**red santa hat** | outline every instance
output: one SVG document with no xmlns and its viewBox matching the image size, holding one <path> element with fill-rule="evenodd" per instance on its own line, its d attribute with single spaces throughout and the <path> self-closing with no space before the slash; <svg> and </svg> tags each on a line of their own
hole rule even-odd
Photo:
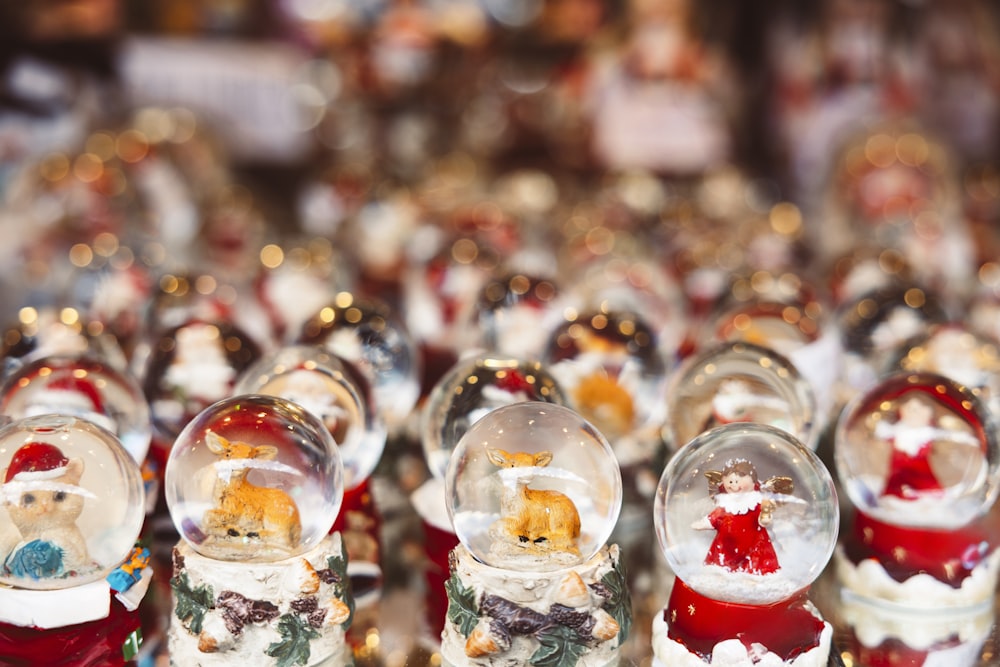
<svg viewBox="0 0 1000 667">
<path fill-rule="evenodd" d="M 84 377 L 80 377 L 70 374 L 65 374 L 49 382 L 35 397 L 34 402 L 55 407 L 62 407 L 100 414 L 105 413 L 102 397 L 94 383 Z"/>
<path fill-rule="evenodd" d="M 29 442 L 21 447 L 16 451 L 6 472 L 4 483 L 33 481 L 58 478 L 66 472 L 69 460 L 58 447 L 47 443 Z"/>
<path fill-rule="evenodd" d="M 47 443 L 29 442 L 22 446 L 16 451 L 4 476 L 4 482 L 0 492 L 0 502 L 16 502 L 22 493 L 32 491 L 58 491 L 80 495 L 87 498 L 96 497 L 92 492 L 78 485 L 69 483 L 62 479 L 68 472 L 70 461 L 58 447 Z"/>
</svg>

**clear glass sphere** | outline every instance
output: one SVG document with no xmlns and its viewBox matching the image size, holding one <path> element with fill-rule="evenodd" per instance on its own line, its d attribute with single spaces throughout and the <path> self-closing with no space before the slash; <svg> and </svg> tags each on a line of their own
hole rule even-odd
<svg viewBox="0 0 1000 667">
<path fill-rule="evenodd" d="M 381 421 L 364 399 L 357 369 L 333 354 L 315 346 L 293 346 L 284 348 L 254 364 L 238 379 L 233 394 L 263 394 L 281 397 L 298 404 L 319 418 L 330 433 L 338 447 L 343 464 L 346 490 L 355 488 L 369 477 L 381 458 L 386 442 L 386 431 Z"/>
<path fill-rule="evenodd" d="M 388 306 L 379 302 L 355 299 L 350 293 L 340 293 L 333 304 L 322 309 L 304 325 L 298 342 L 302 344 L 317 345 L 353 364 L 364 372 L 370 383 L 376 411 L 391 430 L 403 423 L 410 414 L 420 395 L 420 363 L 415 343 L 407 331 Z"/>
<path fill-rule="evenodd" d="M 88 421 L 65 415 L 45 415 L 16 420 L 0 429 L 0 555 L 0 583 L 27 589 L 58 589 L 72 587 L 102 579 L 128 555 L 140 532 L 144 518 L 144 489 L 139 465 L 112 434 Z"/>
<path fill-rule="evenodd" d="M 996 499 L 1000 457 L 994 426 L 987 410 L 973 393 L 953 380 L 937 374 L 919 372 L 890 375 L 853 400 L 842 413 L 837 424 L 835 440 L 835 462 L 842 485 L 854 505 L 866 514 L 890 524 L 947 528 L 961 526 L 984 514 Z"/>
<path fill-rule="evenodd" d="M 719 344 L 686 360 L 671 377 L 667 395 L 667 412 L 663 435 L 669 446 L 679 449 L 697 436 L 714 427 L 731 423 L 757 423 L 771 425 L 787 432 L 810 448 L 815 448 L 819 436 L 815 421 L 815 398 L 810 384 L 787 358 L 768 348 L 744 342 Z"/>
<path fill-rule="evenodd" d="M 702 434 L 683 447 L 670 461 L 661 475 L 654 505 L 654 524 L 661 548 L 671 569 L 691 588 L 711 599 L 748 604 L 771 604 L 806 589 L 822 573 L 836 545 L 839 526 L 839 510 L 834 482 L 825 466 L 814 453 L 785 431 L 766 425 L 749 423 L 724 425 Z"/>
<path fill-rule="evenodd" d="M 189 421 L 212 404 L 230 395 L 238 376 L 261 356 L 260 348 L 247 334 L 237 327 L 225 322 L 191 319 L 166 331 L 155 341 L 146 363 L 143 384 L 144 393 L 150 406 L 154 432 L 159 437 L 168 441 L 174 440 Z"/>
<path fill-rule="evenodd" d="M 553 280 L 533 275 L 514 272 L 490 279 L 481 290 L 477 304 L 478 324 L 481 330 L 483 346 L 500 354 L 518 355 L 528 358 L 538 357 L 544 349 L 549 331 L 561 321 L 559 288 Z"/>
<path fill-rule="evenodd" d="M 606 312 L 598 310 L 571 316 L 552 332 L 543 360 L 569 397 L 574 408 L 597 428 L 614 444 L 660 420 L 666 371 L 653 329 L 638 314 L 627 312 Z"/>
<path fill-rule="evenodd" d="M 164 490 L 172 520 L 183 538 L 198 553 L 221 561 L 272 562 L 302 554 L 318 544 L 329 532 L 340 510 L 344 488 L 343 469 L 337 445 L 319 418 L 295 403 L 275 396 L 243 395 L 224 399 L 204 410 L 184 428 L 171 450 L 166 466 Z"/>
<path fill-rule="evenodd" d="M 494 567 L 525 571 L 550 571 L 582 563 L 598 552 L 605 544 L 617 522 L 622 502 L 622 484 L 618 464 L 607 440 L 577 412 L 563 406 L 537 402 L 525 402 L 497 408 L 472 425 L 459 442 L 451 458 L 445 478 L 447 509 L 458 539 L 479 561 Z"/>
<path fill-rule="evenodd" d="M 59 414 L 85 419 L 112 432 L 138 464 L 143 463 L 150 444 L 151 432 L 149 409 L 138 382 L 130 373 L 93 358 L 69 356 L 52 356 L 26 364 L 7 377 L 0 388 L 0 413 L 15 419 L 46 414 Z"/>
<path fill-rule="evenodd" d="M 566 405 L 566 400 L 559 385 L 540 362 L 490 354 L 471 355 L 457 362 L 439 381 L 432 390 L 423 409 L 421 425 L 423 451 L 430 471 L 435 477 L 444 478 L 452 453 L 462 437 L 474 423 L 493 410 L 510 404 L 532 401 Z"/>
<path fill-rule="evenodd" d="M 890 365 L 893 371 L 930 372 L 946 376 L 963 385 L 978 396 L 995 417 L 1000 416 L 1000 345 L 994 340 L 959 323 L 948 323 L 930 327 L 924 334 L 918 336 L 895 350 L 895 358 Z"/>
</svg>

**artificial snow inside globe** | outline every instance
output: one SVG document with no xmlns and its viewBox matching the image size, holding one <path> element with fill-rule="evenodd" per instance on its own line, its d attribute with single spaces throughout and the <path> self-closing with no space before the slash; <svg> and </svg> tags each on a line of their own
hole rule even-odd
<svg viewBox="0 0 1000 667">
<path fill-rule="evenodd" d="M 667 606 L 653 618 L 653 656 L 660 665 L 701 667 L 706 664 L 746 667 L 765 665 L 826 666 L 833 630 L 808 599 L 809 587 L 821 574 L 833 552 L 840 524 L 836 491 L 830 474 L 815 454 L 787 432 L 764 424 L 743 423 L 720 426 L 695 438 L 678 451 L 663 471 L 654 506 L 654 523 L 660 546 L 676 578 Z"/>
<path fill-rule="evenodd" d="M 442 638 L 442 654 L 445 665 L 537 664 L 545 653 L 576 657 L 561 664 L 592 667 L 617 664 L 619 647 L 627 638 L 631 623 L 631 608 L 619 549 L 605 544 L 614 527 L 622 504 L 621 476 L 612 450 L 602 435 L 579 414 L 563 406 L 531 401 L 502 407 L 491 411 L 470 427 L 455 448 L 446 475 L 448 510 L 461 545 L 452 552 L 448 611 Z"/>
<path fill-rule="evenodd" d="M 729 342 L 717 344 L 686 360 L 672 377 L 667 394 L 667 413 L 663 433 L 664 439 L 674 451 L 699 435 L 717 426 L 734 423 L 760 423 L 780 428 L 811 448 L 815 449 L 820 427 L 815 418 L 816 407 L 813 389 L 789 359 L 771 349 L 746 342 Z"/>
<path fill-rule="evenodd" d="M 996 530 L 986 516 L 997 498 L 1000 452 L 990 414 L 972 391 L 945 376 L 925 372 L 903 373 L 888 376 L 854 400 L 842 413 L 836 430 L 835 459 L 840 480 L 856 510 L 853 530 L 846 535 L 837 553 L 837 573 L 844 588 L 859 595 L 906 608 L 966 607 L 990 603 L 1000 567 Z"/>
<path fill-rule="evenodd" d="M 130 374 L 94 357 L 65 355 L 44 358 L 24 364 L 7 377 L 0 389 L 0 413 L 15 419 L 46 414 L 61 414 L 85 419 L 113 433 L 137 463 L 142 465 L 150 444 L 151 432 L 149 409 L 138 381 Z"/>
<path fill-rule="evenodd" d="M 354 609 L 347 582 L 347 556 L 339 533 L 330 533 L 343 499 L 343 466 L 335 442 L 319 418 L 299 405 L 275 396 L 248 394 L 223 399 L 201 412 L 182 431 L 170 452 L 165 475 L 165 494 L 171 516 L 183 539 L 174 549 L 173 612 L 168 638 L 171 657 L 177 664 L 224 665 L 237 664 L 278 665 L 287 650 L 297 650 L 301 664 L 315 665 L 345 654 L 344 635 Z M 206 598 L 215 602 L 202 613 L 193 612 Z M 239 609 L 257 609 L 253 624 Z"/>
<path fill-rule="evenodd" d="M 262 394 L 281 397 L 298 404 L 319 418 L 331 435 L 338 448 L 344 471 L 344 490 L 352 489 L 366 481 L 379 462 L 385 446 L 386 433 L 380 419 L 365 401 L 363 383 L 358 379 L 358 371 L 333 353 L 311 346 L 292 346 L 284 348 L 254 364 L 241 375 L 234 388 L 234 394 Z"/>
<path fill-rule="evenodd" d="M 368 479 L 381 459 L 387 437 L 385 427 L 365 396 L 365 382 L 354 365 L 317 346 L 290 346 L 281 349 L 252 366 L 240 377 L 234 390 L 236 394 L 256 393 L 279 396 L 298 404 L 320 419 L 336 443 L 344 467 L 344 498 L 334 529 L 342 532 L 348 545 L 349 567 L 356 602 L 374 600 L 381 589 L 382 571 L 380 566 L 381 540 L 381 518 L 374 502 Z"/>
<path fill-rule="evenodd" d="M 422 520 L 425 534 L 426 555 L 433 566 L 426 568 L 428 620 L 432 631 L 440 631 L 447 602 L 443 585 L 447 577 L 449 553 L 458 543 L 446 507 L 444 480 L 450 458 L 460 440 L 470 427 L 493 410 L 516 403 L 534 401 L 564 405 L 566 401 L 560 388 L 543 364 L 498 353 L 480 353 L 470 355 L 458 361 L 435 385 L 423 407 L 421 425 L 423 451 L 431 476 L 411 496 L 412 505 Z"/>
<path fill-rule="evenodd" d="M 0 653 L 15 664 L 124 664 L 122 644 L 140 626 L 134 612 L 150 582 L 149 551 L 133 550 L 144 519 L 144 492 L 139 466 L 111 433 L 83 419 L 58 414 L 18 419 L 0 429 Z M 93 629 L 96 622 L 102 629 L 96 634 Z"/>
</svg>

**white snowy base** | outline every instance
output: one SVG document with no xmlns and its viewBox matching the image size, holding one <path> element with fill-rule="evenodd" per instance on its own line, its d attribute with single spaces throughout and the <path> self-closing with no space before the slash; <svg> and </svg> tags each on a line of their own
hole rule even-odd
<svg viewBox="0 0 1000 667">
<path fill-rule="evenodd" d="M 316 572 L 327 569 L 329 558 L 340 559 L 343 555 L 340 533 L 333 533 L 306 554 L 273 563 L 245 563 L 214 560 L 200 555 L 183 541 L 175 547 L 175 562 L 182 558 L 182 564 L 174 574 L 185 574 L 191 588 L 209 587 L 215 600 L 225 591 L 233 591 L 252 600 L 269 602 L 277 607 L 279 618 L 259 623 L 247 621 L 238 636 L 230 632 L 218 606 L 204 614 L 201 633 L 193 633 L 175 614 L 178 599 L 175 593 L 167 637 L 171 665 L 182 667 L 264 666 L 277 664 L 277 659 L 266 654 L 268 647 L 284 641 L 278 626 L 280 617 L 296 615 L 290 604 L 305 597 L 315 597 L 319 606 L 327 609 L 322 626 L 314 629 L 320 635 L 309 642 L 308 666 L 351 665 L 350 651 L 345 645 L 345 631 L 341 624 L 346 618 L 345 600 L 335 594 L 335 584 L 322 582 Z M 214 648 L 203 650 L 206 643 L 214 644 Z"/>
<path fill-rule="evenodd" d="M 700 655 L 690 652 L 684 645 L 669 638 L 668 633 L 669 628 L 662 611 L 654 616 L 652 627 L 654 662 L 655 667 L 703 667 L 707 664 L 716 667 L 824 667 L 828 664 L 833 630 L 830 623 L 825 622 L 818 646 L 790 661 L 786 661 L 760 645 L 759 650 L 748 651 L 739 639 L 724 640 L 715 645 L 710 661 L 706 662 Z"/>
<path fill-rule="evenodd" d="M 919 573 L 902 582 L 894 580 L 876 559 L 868 558 L 855 565 L 838 545 L 834 555 L 834 561 L 839 581 L 846 590 L 858 596 L 903 609 L 973 608 L 991 603 L 1000 571 L 1000 549 L 996 550 L 985 560 L 979 564 L 957 589 L 925 573 Z"/>
</svg>

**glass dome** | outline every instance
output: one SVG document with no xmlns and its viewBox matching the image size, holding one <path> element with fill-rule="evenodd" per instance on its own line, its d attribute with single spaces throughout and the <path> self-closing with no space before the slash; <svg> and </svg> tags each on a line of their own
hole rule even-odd
<svg viewBox="0 0 1000 667">
<path fill-rule="evenodd" d="M 136 462 L 112 434 L 85 420 L 63 415 L 44 415 L 12 421 L 0 430 L 0 497 L 3 507 L 0 517 L 0 583 L 27 589 L 58 589 L 74 587 L 102 579 L 128 555 L 140 532 L 144 518 L 144 490 L 140 470 Z"/>
<path fill-rule="evenodd" d="M 662 396 L 666 373 L 664 361 L 660 353 L 655 332 L 639 315 L 625 311 L 611 312 L 597 310 L 570 315 L 551 335 L 543 360 L 569 397 L 573 406 L 617 447 L 619 440 L 660 422 L 662 411 Z"/>
<path fill-rule="evenodd" d="M 667 394 L 667 412 L 663 436 L 670 447 L 678 449 L 697 436 L 714 427 L 731 423 L 759 423 L 774 426 L 787 432 L 810 448 L 816 448 L 818 429 L 815 423 L 815 398 L 810 384 L 787 358 L 768 348 L 742 342 L 719 344 L 685 361 L 671 378 Z"/>
<path fill-rule="evenodd" d="M 890 524 L 947 528 L 962 526 L 985 513 L 996 499 L 998 487 L 998 446 L 992 423 L 984 406 L 973 393 L 953 380 L 931 373 L 898 373 L 885 378 L 846 407 L 837 424 L 835 446 L 835 463 L 843 486 L 854 505 L 866 514 Z"/>
<path fill-rule="evenodd" d="M 618 519 L 622 501 L 621 475 L 614 454 L 604 437 L 579 414 L 563 406 L 537 402 L 524 402 L 498 408 L 481 418 L 461 438 L 449 464 L 445 479 L 447 508 L 458 539 L 477 560 L 494 567 L 523 571 L 552 571 L 585 562 L 604 546 Z"/>
<path fill-rule="evenodd" d="M 991 412 L 994 417 L 1000 416 L 1000 347 L 997 342 L 983 334 L 976 333 L 960 323 L 949 323 L 932 326 L 921 335 L 917 336 L 895 350 L 895 358 L 891 364 L 892 370 L 896 371 L 936 373 L 950 378 L 963 385 L 978 397 Z"/>
<path fill-rule="evenodd" d="M 501 354 L 522 355 L 531 358 L 539 356 L 544 349 L 549 331 L 563 319 L 560 310 L 561 301 L 557 284 L 551 279 L 519 272 L 511 272 L 489 280 L 480 292 L 476 312 L 484 346 Z"/>
<path fill-rule="evenodd" d="M 242 330 L 226 322 L 191 319 L 166 331 L 155 342 L 145 366 L 143 389 L 150 407 L 155 436 L 172 442 L 190 420 L 215 402 L 229 396 L 239 374 L 261 357 L 260 347 Z"/>
<path fill-rule="evenodd" d="M 330 433 L 338 447 L 343 464 L 346 489 L 353 489 L 366 480 L 378 464 L 386 444 L 386 431 L 380 420 L 363 400 L 357 369 L 333 354 L 313 346 L 293 346 L 284 348 L 251 366 L 238 380 L 233 394 L 263 394 L 281 397 L 298 404 L 319 418 Z"/>
<path fill-rule="evenodd" d="M 770 604 L 786 599 L 810 586 L 821 574 L 834 551 L 839 527 L 839 511 L 835 487 L 829 472 L 814 453 L 785 431 L 766 425 L 749 423 L 721 426 L 702 434 L 683 447 L 669 462 L 661 476 L 654 505 L 654 520 L 657 536 L 667 562 L 679 578 L 698 593 L 715 600 L 746 604 Z"/>
<path fill-rule="evenodd" d="M 150 444 L 151 432 L 149 409 L 138 381 L 130 374 L 96 359 L 87 357 L 55 356 L 37 360 L 21 367 L 6 379 L 0 388 L 0 413 L 15 419 L 46 414 L 60 414 L 85 419 L 112 432 L 138 464 L 143 462 Z"/>
<path fill-rule="evenodd" d="M 379 302 L 357 299 L 349 293 L 339 293 L 334 303 L 322 309 L 304 325 L 298 342 L 302 344 L 317 345 L 355 365 L 365 373 L 371 385 L 375 409 L 390 430 L 396 428 L 406 420 L 418 400 L 420 392 L 419 356 L 411 336 L 386 305 Z"/>
<path fill-rule="evenodd" d="M 275 396 L 243 395 L 221 400 L 202 412 L 185 427 L 173 446 L 166 467 L 164 486 L 167 504 L 176 528 L 193 549 L 204 556 L 220 560 L 252 562 L 273 562 L 302 554 L 318 544 L 329 532 L 339 512 L 343 496 L 343 470 L 339 449 L 318 417 L 292 402 Z"/>
<path fill-rule="evenodd" d="M 435 477 L 444 478 L 451 455 L 460 440 L 474 423 L 493 410 L 511 404 L 530 401 L 567 405 L 561 388 L 540 362 L 522 360 L 502 355 L 483 354 L 469 356 L 455 364 L 435 386 L 428 398 L 422 413 L 422 445 L 429 469 Z"/>
</svg>

